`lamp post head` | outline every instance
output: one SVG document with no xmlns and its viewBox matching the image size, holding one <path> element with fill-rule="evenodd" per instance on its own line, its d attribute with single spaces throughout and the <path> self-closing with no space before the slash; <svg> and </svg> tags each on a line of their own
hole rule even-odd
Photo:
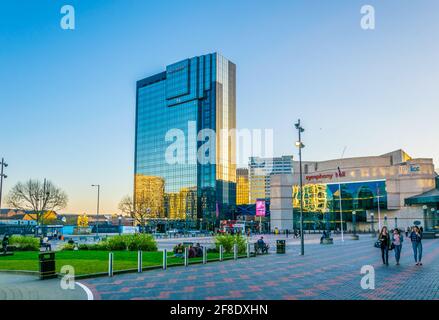
<svg viewBox="0 0 439 320">
<path fill-rule="evenodd" d="M 298 141 L 295 143 L 296 147 L 300 148 L 300 149 L 305 147 L 305 146 L 302 142 Z"/>
</svg>

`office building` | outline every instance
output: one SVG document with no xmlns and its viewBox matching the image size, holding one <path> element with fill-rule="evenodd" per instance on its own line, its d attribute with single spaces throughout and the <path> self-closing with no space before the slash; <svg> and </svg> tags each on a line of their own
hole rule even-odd
<svg viewBox="0 0 439 320">
<path fill-rule="evenodd" d="M 270 158 L 250 157 L 249 162 L 249 173 L 250 195 L 250 203 L 256 203 L 256 199 L 264 199 L 268 201 L 270 200 L 270 177 L 274 174 L 292 173 L 292 155 L 277 157 Z"/>
<path fill-rule="evenodd" d="M 135 201 L 146 201 L 152 203 L 149 213 L 151 219 L 183 220 L 202 220 L 206 223 L 216 223 L 219 219 L 226 218 L 234 208 L 236 200 L 236 183 L 235 136 L 227 133 L 236 128 L 236 65 L 217 53 L 213 53 L 183 60 L 167 66 L 166 70 L 137 82 L 136 101 L 135 170 L 134 189 Z"/>
</svg>

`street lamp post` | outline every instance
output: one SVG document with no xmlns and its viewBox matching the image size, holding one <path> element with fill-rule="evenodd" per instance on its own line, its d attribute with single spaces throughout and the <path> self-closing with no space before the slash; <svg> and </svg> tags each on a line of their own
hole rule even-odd
<svg viewBox="0 0 439 320">
<path fill-rule="evenodd" d="M 5 161 L 3 157 L 1 160 L 0 166 L 1 164 L 0 179 L 0 208 L 1 210 L 2 195 L 3 179 L 6 179 L 8 175 L 4 174 L 4 167 L 5 169 L 8 165 Z"/>
<path fill-rule="evenodd" d="M 96 234 L 97 240 L 99 237 L 99 229 L 98 225 L 99 213 L 100 195 L 100 186 L 99 184 L 95 185 L 93 183 L 92 187 L 97 187 L 97 203 L 96 220 Z"/>
<path fill-rule="evenodd" d="M 372 237 L 375 237 L 374 222 L 374 213 L 372 212 L 370 213 L 371 221 L 371 225 Z"/>
<path fill-rule="evenodd" d="M 298 136 L 299 140 L 296 143 L 296 145 L 299 149 L 299 164 L 300 170 L 299 168 L 300 179 L 299 177 L 300 185 L 300 226 L 301 246 L 301 255 L 304 255 L 304 243 L 303 222 L 303 187 L 302 166 L 302 149 L 306 146 L 302 143 L 301 138 L 301 134 L 305 131 L 303 127 L 301 125 L 300 118 L 297 123 L 296 122 L 295 127 L 298 131 Z"/>
<path fill-rule="evenodd" d="M 122 217 L 120 214 L 118 217 L 118 225 L 119 235 L 121 235 L 122 229 Z"/>
<path fill-rule="evenodd" d="M 359 237 L 356 232 L 356 211 L 353 211 L 352 213 L 352 217 L 353 229 L 352 240 L 359 240 Z"/>
<path fill-rule="evenodd" d="M 398 221 L 398 219 L 395 215 L 394 221 L 395 219 L 395 229 L 398 229 L 397 219 Z"/>
<path fill-rule="evenodd" d="M 422 207 L 424 215 L 424 223 L 425 229 L 428 229 L 428 207 L 427 205 L 423 205 Z"/>
</svg>

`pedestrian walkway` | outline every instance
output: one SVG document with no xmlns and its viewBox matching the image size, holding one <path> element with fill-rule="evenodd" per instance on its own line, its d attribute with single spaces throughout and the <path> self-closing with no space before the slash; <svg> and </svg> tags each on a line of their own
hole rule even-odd
<svg viewBox="0 0 439 320">
<path fill-rule="evenodd" d="M 439 299 L 439 240 L 424 240 L 424 266 L 420 267 L 414 265 L 410 243 L 407 240 L 404 244 L 400 266 L 396 266 L 391 252 L 390 267 L 382 266 L 380 251 L 372 246 L 376 240 L 365 234 L 359 241 L 347 240 L 343 243 L 336 240 L 334 245 L 308 244 L 305 248 L 305 256 L 299 256 L 298 246 L 289 246 L 285 255 L 272 254 L 255 258 L 212 263 L 205 265 L 197 265 L 145 272 L 141 274 L 132 274 L 118 275 L 112 278 L 102 278 L 90 279 L 82 282 L 93 292 L 95 299 L 204 299 L 208 300 L 221 299 L 336 299 L 427 299 Z M 363 265 L 373 265 L 376 275 L 375 290 L 362 290 L 360 283 L 363 276 L 360 271 Z"/>
<path fill-rule="evenodd" d="M 18 274 L 0 272 L 0 300 L 86 300 L 92 298 L 91 291 L 88 296 L 87 293 L 88 289 L 81 286 L 80 284 L 76 283 L 74 289 L 63 290 L 60 285 L 60 279 L 41 280 L 37 277 L 32 275 L 16 275 Z"/>
</svg>

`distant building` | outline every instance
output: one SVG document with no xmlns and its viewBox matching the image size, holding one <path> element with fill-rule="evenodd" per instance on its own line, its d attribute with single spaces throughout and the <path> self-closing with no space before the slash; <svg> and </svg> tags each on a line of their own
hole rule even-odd
<svg viewBox="0 0 439 320">
<path fill-rule="evenodd" d="M 279 157 L 269 158 L 251 157 L 249 160 L 249 175 L 250 203 L 255 203 L 257 199 L 264 199 L 268 201 L 270 200 L 270 177 L 274 174 L 292 174 L 292 166 L 293 156 L 289 155 Z"/>
<path fill-rule="evenodd" d="M 425 211 L 432 212 L 437 212 L 438 208 L 434 201 L 439 202 L 434 196 L 437 192 L 435 180 L 437 176 L 432 159 L 418 158 L 413 158 L 400 149 L 383 155 L 329 160 L 325 161 L 303 161 L 303 204 L 305 216 L 305 229 L 322 229 L 327 221 L 334 228 L 340 229 L 341 225 L 340 211 L 342 212 L 344 229 L 352 229 L 352 217 L 355 212 L 357 227 L 364 230 L 372 229 L 372 219 L 375 231 L 382 226 L 406 228 L 415 224 L 421 225 L 426 229 L 433 229 L 439 225 L 438 215 L 436 214 L 425 220 Z M 294 217 L 297 226 L 300 209 L 299 175 L 299 161 L 293 161 L 293 190 L 292 194 Z M 430 202 L 426 208 L 421 205 L 422 199 L 416 197 L 425 193 Z"/>
<path fill-rule="evenodd" d="M 250 204 L 250 197 L 249 176 L 249 170 L 246 168 L 238 168 L 236 172 L 236 204 L 239 205 L 245 205 Z"/>
</svg>

